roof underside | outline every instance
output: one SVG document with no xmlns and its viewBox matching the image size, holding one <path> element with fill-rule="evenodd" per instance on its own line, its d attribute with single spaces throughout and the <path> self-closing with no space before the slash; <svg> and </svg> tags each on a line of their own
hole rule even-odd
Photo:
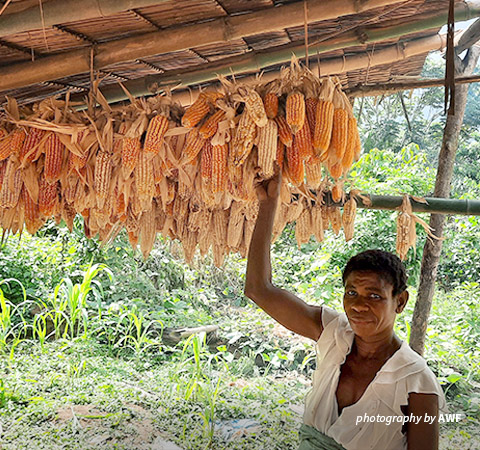
<svg viewBox="0 0 480 450">
<path fill-rule="evenodd" d="M 142 34 L 208 21 L 218 18 L 248 13 L 252 11 L 280 8 L 284 5 L 294 3 L 303 4 L 303 0 L 169 0 L 157 5 L 124 12 L 110 16 L 58 24 L 53 26 L 0 37 L 0 78 L 2 68 L 18 63 L 34 60 L 38 61 L 46 56 L 64 54 L 67 59 L 71 51 Z M 257 52 L 266 53 L 293 46 L 302 46 L 305 42 L 304 26 L 297 26 L 267 33 L 262 33 L 230 41 L 173 52 L 153 55 L 136 60 L 120 62 L 109 66 L 99 68 L 105 77 L 102 86 L 122 81 L 133 80 L 151 75 L 182 73 L 200 69 L 211 62 L 220 63 L 225 59 Z M 332 20 L 308 23 L 308 40 L 310 44 L 340 36 L 344 33 L 383 29 L 414 21 L 418 15 L 437 14 L 440 10 L 448 11 L 448 0 L 412 0 L 397 4 L 366 11 L 359 14 L 342 16 Z M 28 103 L 55 95 L 63 95 L 69 90 L 80 93 L 89 91 L 90 73 L 86 72 L 23 87 L 0 91 L 0 103 L 5 102 L 5 96 L 15 97 L 20 103 Z M 396 63 L 369 67 L 340 74 L 342 82 L 350 87 L 363 83 L 386 82 L 408 76 L 418 76 L 421 71 L 427 52 Z M 367 52 L 371 55 L 383 48 L 399 42 L 437 34 L 438 27 L 370 44 L 358 45 L 321 54 L 321 58 L 345 57 Z M 31 0 L 13 0 L 4 13 L 4 17 L 8 14 L 10 6 L 18 6 Z M 310 65 L 315 65 L 318 57 L 310 54 Z M 265 71 L 278 70 L 279 64 L 264 69 Z"/>
</svg>

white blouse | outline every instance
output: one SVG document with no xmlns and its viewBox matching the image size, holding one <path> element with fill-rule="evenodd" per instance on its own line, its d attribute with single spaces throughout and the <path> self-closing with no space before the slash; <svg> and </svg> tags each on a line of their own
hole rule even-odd
<svg viewBox="0 0 480 450">
<path fill-rule="evenodd" d="M 408 405 L 408 393 L 438 394 L 440 411 L 445 411 L 446 405 L 443 392 L 434 374 L 428 367 L 424 359 L 411 349 L 407 343 L 403 342 L 399 350 L 383 365 L 358 401 L 352 405 L 343 408 L 339 417 L 336 394 L 340 373 L 340 367 L 344 363 L 353 343 L 354 334 L 345 315 L 323 305 L 322 312 L 323 333 L 316 344 L 316 358 L 317 368 L 313 373 L 312 390 L 307 394 L 304 418 L 304 423 L 313 427 L 333 438 L 347 450 L 407 450 L 406 435 L 402 433 L 404 415 L 401 409 L 401 405 Z M 384 416 L 385 422 L 376 421 L 368 422 L 371 417 Z M 395 422 L 393 416 L 400 416 Z"/>
</svg>

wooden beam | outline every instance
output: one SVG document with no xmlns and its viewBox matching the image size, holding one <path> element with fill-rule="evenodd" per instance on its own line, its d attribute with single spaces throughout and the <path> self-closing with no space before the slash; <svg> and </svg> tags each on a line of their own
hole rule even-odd
<svg viewBox="0 0 480 450">
<path fill-rule="evenodd" d="M 153 55 L 184 50 L 196 47 L 235 40 L 253 35 L 281 30 L 290 27 L 303 25 L 304 21 L 303 2 L 263 10 L 242 15 L 217 19 L 204 23 L 172 28 L 97 45 L 94 64 L 96 69 L 102 69 L 112 64 L 139 59 Z M 16 88 L 90 71 L 90 49 L 80 49 L 64 54 L 54 55 L 29 62 L 14 64 L 0 69 L 0 91 Z M 310 0 L 309 5 L 309 20 L 313 22 L 332 19 L 392 4 L 404 2 L 406 0 L 368 0 L 360 2 L 356 0 Z M 69 11 L 71 21 L 73 10 Z"/>
<path fill-rule="evenodd" d="M 399 91 L 421 88 L 444 86 L 445 81 L 443 77 L 439 79 L 425 79 L 421 80 L 419 79 L 400 82 L 394 82 L 366 85 L 358 85 L 343 91 L 350 97 L 362 97 L 383 95 L 387 95 L 395 93 Z M 455 84 L 462 84 L 480 82 L 480 75 L 455 78 Z"/>
</svg>

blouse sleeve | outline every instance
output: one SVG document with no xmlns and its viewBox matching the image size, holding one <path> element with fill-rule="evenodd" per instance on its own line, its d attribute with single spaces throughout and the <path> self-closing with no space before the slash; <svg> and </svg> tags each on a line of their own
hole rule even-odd
<svg viewBox="0 0 480 450">
<path fill-rule="evenodd" d="M 431 370 L 427 367 L 423 371 L 411 377 L 406 377 L 406 390 L 407 394 L 401 403 L 405 405 L 408 404 L 408 396 L 410 393 L 427 394 L 436 394 L 438 398 L 439 413 L 444 413 L 448 412 L 445 399 L 444 393 L 437 379 Z"/>
<path fill-rule="evenodd" d="M 323 329 L 325 329 L 328 325 L 331 322 L 341 314 L 337 311 L 331 308 L 326 306 L 322 306 L 322 321 Z"/>
</svg>

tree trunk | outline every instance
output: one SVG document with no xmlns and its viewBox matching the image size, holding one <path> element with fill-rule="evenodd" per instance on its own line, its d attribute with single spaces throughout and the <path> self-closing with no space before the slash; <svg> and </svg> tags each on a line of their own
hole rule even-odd
<svg viewBox="0 0 480 450">
<path fill-rule="evenodd" d="M 423 356 L 426 330 L 434 292 L 438 266 L 442 248 L 442 240 L 433 240 L 427 239 L 424 248 L 421 269 L 419 287 L 411 325 L 410 344 L 411 348 Z M 444 132 L 442 145 L 439 155 L 434 197 L 448 198 L 450 194 L 453 169 L 460 131 L 464 115 L 469 85 L 456 85 L 455 92 L 455 114 L 447 116 Z M 466 76 L 472 73 L 479 57 L 480 49 L 472 46 L 463 60 L 457 57 L 455 63 L 455 76 Z M 431 214 L 430 225 L 435 235 L 441 237 L 444 229 L 445 215 L 439 214 Z"/>
</svg>

